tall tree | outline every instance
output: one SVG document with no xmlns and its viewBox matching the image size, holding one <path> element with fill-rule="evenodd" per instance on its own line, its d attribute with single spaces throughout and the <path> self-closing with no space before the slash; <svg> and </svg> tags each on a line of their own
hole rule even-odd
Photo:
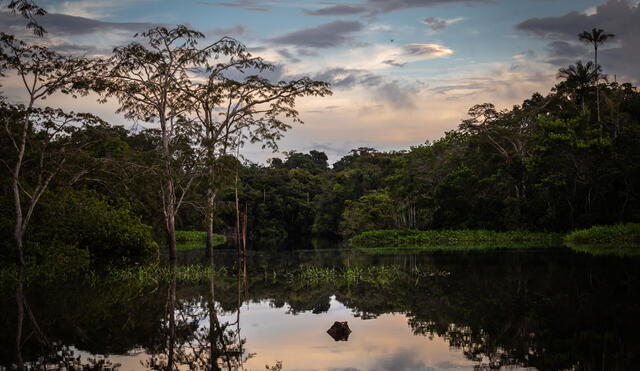
<svg viewBox="0 0 640 371">
<path fill-rule="evenodd" d="M 253 57 L 241 43 L 229 38 L 222 39 L 229 46 L 222 51 L 226 54 L 226 59 L 207 66 L 208 80 L 204 83 L 196 84 L 188 93 L 195 108 L 194 117 L 201 127 L 201 143 L 205 150 L 205 155 L 207 190 L 205 216 L 207 227 L 207 250 L 211 253 L 212 245 L 214 203 L 217 191 L 216 185 L 221 183 L 216 180 L 218 160 L 242 146 L 245 141 L 262 143 L 263 147 L 277 149 L 277 141 L 290 126 L 286 119 L 290 122 L 302 122 L 295 107 L 296 98 L 307 96 L 324 96 L 332 93 L 327 83 L 310 79 L 306 77 L 289 81 L 272 82 L 259 75 L 265 71 L 273 70 L 275 66 L 258 57 Z"/>
<path fill-rule="evenodd" d="M 176 261 L 175 222 L 176 216 L 196 176 L 195 163 L 189 153 L 193 148 L 193 122 L 185 118 L 193 108 L 190 104 L 185 93 L 192 83 L 191 69 L 205 65 L 208 58 L 216 58 L 222 54 L 227 54 L 237 45 L 226 38 L 200 49 L 197 41 L 205 36 L 201 33 L 180 25 L 174 28 L 157 27 L 134 36 L 143 39 L 143 43 L 133 42 L 125 46 L 116 48 L 104 78 L 96 86 L 105 93 L 104 101 L 110 97 L 116 97 L 120 104 L 118 112 L 124 113 L 126 118 L 159 124 L 161 138 L 158 150 L 162 162 L 160 191 L 162 199 L 164 221 L 170 260 Z"/>
<path fill-rule="evenodd" d="M 600 66 L 596 66 L 590 61 L 585 64 L 578 60 L 576 63 L 564 68 L 560 68 L 558 72 L 557 77 L 565 80 L 564 83 L 568 89 L 572 90 L 579 96 L 581 103 L 583 113 L 586 108 L 585 104 L 586 98 L 586 94 L 589 88 L 596 84 L 598 79 L 598 74 L 601 69 Z"/>
<path fill-rule="evenodd" d="M 594 60 L 596 68 L 596 95 L 597 117 L 599 123 L 601 118 L 600 113 L 599 86 L 598 63 L 598 46 L 601 44 L 614 37 L 616 35 L 607 33 L 603 30 L 594 28 L 590 31 L 584 31 L 578 35 L 579 39 L 582 41 L 592 44 L 594 48 Z"/>
<path fill-rule="evenodd" d="M 24 264 L 23 251 L 23 238 L 36 205 L 54 177 L 60 172 L 68 158 L 69 151 L 79 147 L 68 140 L 80 124 L 95 123 L 101 121 L 92 115 L 67 113 L 50 108 L 38 109 L 35 104 L 53 94 L 59 92 L 73 95 L 86 92 L 86 77 L 96 71 L 96 62 L 83 58 L 64 56 L 43 46 L 27 45 L 10 35 L 0 33 L 0 71 L 6 71 L 20 81 L 25 90 L 25 104 L 19 106 L 4 103 L 2 108 L 4 112 L 2 119 L 4 134 L 13 149 L 13 157 L 2 161 L 11 176 L 11 184 L 14 201 L 15 221 L 13 234 L 16 250 L 16 263 L 20 267 Z M 23 170 L 27 161 L 33 161 L 37 164 L 35 174 L 25 174 Z"/>
</svg>

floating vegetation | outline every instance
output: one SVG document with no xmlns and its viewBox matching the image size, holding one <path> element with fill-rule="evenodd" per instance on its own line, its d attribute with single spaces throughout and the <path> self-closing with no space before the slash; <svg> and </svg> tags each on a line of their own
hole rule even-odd
<svg viewBox="0 0 640 371">
<path fill-rule="evenodd" d="M 437 277 L 446 277 L 451 274 L 447 271 L 431 271 L 414 266 L 407 270 L 398 265 L 387 265 L 357 266 L 340 268 L 332 267 L 303 266 L 295 271 L 286 271 L 281 274 L 288 283 L 297 283 L 311 286 L 321 284 L 350 284 L 367 283 L 375 285 L 387 285 L 398 281 L 407 279 L 414 280 L 422 278 Z"/>
<path fill-rule="evenodd" d="M 223 267 L 216 269 L 210 266 L 194 264 L 190 265 L 168 266 L 164 265 L 147 265 L 133 266 L 122 268 L 110 268 L 107 275 L 110 280 L 121 281 L 134 282 L 142 284 L 155 284 L 163 282 L 169 282 L 174 279 L 178 282 L 190 283 L 205 282 L 209 280 L 213 277 L 226 277 L 228 273 L 227 268 Z"/>
</svg>

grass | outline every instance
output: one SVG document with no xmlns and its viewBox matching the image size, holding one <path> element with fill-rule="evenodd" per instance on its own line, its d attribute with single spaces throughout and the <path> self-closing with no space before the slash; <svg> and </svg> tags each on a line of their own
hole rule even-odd
<svg viewBox="0 0 640 371">
<path fill-rule="evenodd" d="M 206 232 L 198 231 L 176 231 L 177 250 L 185 250 L 202 249 L 206 247 Z M 213 234 L 213 245 L 216 246 L 224 245 L 227 241 L 225 236 L 217 234 Z"/>
<path fill-rule="evenodd" d="M 490 247 L 500 244 L 505 245 L 500 247 L 508 247 L 537 246 L 561 242 L 561 236 L 557 234 L 536 232 L 518 231 L 499 232 L 486 230 L 430 230 L 426 231 L 412 230 L 375 230 L 362 233 L 350 239 L 349 244 L 356 247 L 431 247 L 445 248 L 447 245 L 483 247 Z"/>
<path fill-rule="evenodd" d="M 171 267 L 163 265 L 149 265 L 131 266 L 123 268 L 113 268 L 108 270 L 108 279 L 115 281 L 123 281 L 145 285 L 151 285 L 163 282 L 168 282 L 175 278 L 177 282 L 190 283 L 199 283 L 208 281 L 213 276 L 219 277 L 228 275 L 227 269 L 223 267 L 218 269 L 215 269 L 207 265 L 186 265 Z"/>
<path fill-rule="evenodd" d="M 446 277 L 451 274 L 445 271 L 433 272 L 426 270 L 421 270 L 418 266 L 413 267 L 413 274 L 409 274 L 398 265 L 379 265 L 362 267 L 358 266 L 341 268 L 329 267 L 322 267 L 302 265 L 294 271 L 287 271 L 279 273 L 284 280 L 290 283 L 299 283 L 306 286 L 310 286 L 322 284 L 344 284 L 351 285 L 361 283 L 367 283 L 379 286 L 390 284 L 404 279 L 419 280 L 420 278 L 437 277 Z M 273 280 L 276 280 L 278 274 L 274 272 Z"/>
<path fill-rule="evenodd" d="M 575 231 L 565 236 L 565 242 L 575 244 L 583 244 L 600 245 L 625 244 L 623 245 L 635 244 L 640 245 L 640 224 L 626 223 L 628 224 L 623 224 L 596 226 L 589 228 Z"/>
</svg>

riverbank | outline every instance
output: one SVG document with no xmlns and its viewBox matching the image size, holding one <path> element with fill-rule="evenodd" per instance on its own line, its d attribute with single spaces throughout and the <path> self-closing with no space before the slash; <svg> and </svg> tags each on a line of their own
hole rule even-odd
<svg viewBox="0 0 640 371">
<path fill-rule="evenodd" d="M 612 246 L 640 246 L 640 224 L 627 223 L 607 226 L 595 226 L 587 229 L 577 230 L 568 234 L 521 231 L 512 231 L 500 232 L 485 230 L 376 230 L 364 232 L 349 239 L 348 244 L 353 247 L 368 248 L 379 248 L 383 247 L 398 248 L 432 248 L 445 249 L 449 246 L 455 246 L 461 248 L 472 246 L 476 248 L 489 247 L 517 247 L 548 246 L 566 244 L 571 246 L 576 245 L 589 245 L 592 249 L 600 246 L 608 248 Z"/>
<path fill-rule="evenodd" d="M 565 242 L 575 244 L 600 244 L 604 245 L 619 244 L 623 244 L 627 245 L 632 244 L 636 244 L 640 245 L 640 224 L 628 223 L 626 224 L 621 224 L 601 226 L 595 226 L 587 229 L 577 230 L 566 235 L 564 239 Z"/>
<path fill-rule="evenodd" d="M 446 245 L 463 245 L 512 244 L 516 246 L 528 246 L 532 244 L 549 245 L 562 243 L 562 235 L 554 233 L 519 231 L 500 232 L 485 230 L 429 230 L 425 231 L 417 230 L 374 230 L 359 234 L 348 240 L 349 245 L 356 247 L 432 247 Z"/>
</svg>

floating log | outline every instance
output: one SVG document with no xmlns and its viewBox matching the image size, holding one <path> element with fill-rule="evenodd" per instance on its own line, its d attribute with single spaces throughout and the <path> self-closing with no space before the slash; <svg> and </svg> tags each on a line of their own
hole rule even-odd
<svg viewBox="0 0 640 371">
<path fill-rule="evenodd" d="M 327 332 L 335 341 L 347 341 L 351 331 L 348 325 L 347 321 L 341 322 L 336 321 Z"/>
</svg>

